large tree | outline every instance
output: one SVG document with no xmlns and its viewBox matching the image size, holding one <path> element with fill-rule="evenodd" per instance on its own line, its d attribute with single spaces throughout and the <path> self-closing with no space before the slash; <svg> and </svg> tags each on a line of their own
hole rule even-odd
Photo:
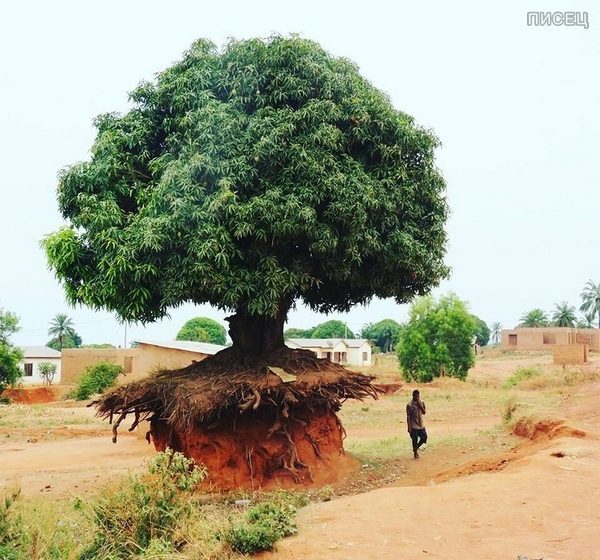
<svg viewBox="0 0 600 560">
<path fill-rule="evenodd" d="M 444 182 L 435 164 L 436 136 L 416 124 L 412 117 L 394 108 L 388 97 L 368 82 L 348 59 L 332 57 L 314 42 L 299 38 L 276 38 L 232 41 L 220 50 L 205 39 L 196 42 L 182 60 L 130 93 L 134 107 L 124 115 L 106 114 L 96 118 L 97 135 L 89 161 L 73 165 L 61 174 L 58 189 L 59 209 L 69 225 L 44 239 L 46 254 L 71 303 L 115 311 L 123 320 L 150 322 L 165 316 L 170 309 L 184 303 L 209 304 L 233 313 L 227 318 L 233 346 L 177 375 L 159 376 L 119 389 L 101 401 L 101 411 L 108 416 L 151 412 L 171 423 L 166 435 L 218 417 L 220 422 L 251 409 L 263 414 L 276 409 L 271 432 L 291 434 L 293 416 L 304 413 L 302 432 L 310 429 L 318 409 L 329 433 L 340 435 L 334 414 L 348 394 L 363 396 L 373 390 L 367 378 L 319 360 L 310 352 L 285 348 L 283 328 L 289 309 L 299 300 L 318 313 L 346 312 L 354 305 L 367 303 L 374 297 L 393 297 L 399 304 L 426 293 L 449 273 L 445 263 L 447 207 Z M 297 384 L 267 373 L 266 365 L 297 374 L 320 372 Z M 284 440 L 288 453 L 282 461 L 291 473 L 299 462 L 290 439 Z M 237 449 L 232 461 L 249 456 L 245 448 Z"/>
<path fill-rule="evenodd" d="M 408 381 L 428 382 L 437 377 L 445 375 L 465 379 L 469 370 L 474 364 L 473 334 L 475 329 L 475 317 L 468 312 L 466 304 L 453 294 L 436 300 L 430 296 L 418 299 L 411 305 L 408 322 L 401 332 L 397 350 L 401 370 L 404 378 Z"/>
<path fill-rule="evenodd" d="M 187 321 L 178 332 L 176 338 L 178 340 L 204 342 L 221 345 L 225 345 L 226 341 L 226 332 L 224 327 L 215 320 L 205 317 L 197 317 Z"/>
<path fill-rule="evenodd" d="M 376 323 L 369 323 L 365 325 L 361 331 L 361 336 L 364 338 L 369 340 L 378 347 L 381 352 L 392 352 L 399 339 L 401 329 L 401 325 L 393 319 L 384 319 Z"/>
<path fill-rule="evenodd" d="M 555 326 L 560 327 L 573 327 L 576 325 L 577 319 L 575 307 L 570 305 L 565 301 L 564 301 L 559 304 L 555 304 L 554 309 L 552 315 L 552 321 Z"/>
<path fill-rule="evenodd" d="M 14 346 L 11 342 L 11 336 L 19 330 L 19 320 L 16 314 L 0 308 L 0 395 L 7 385 L 14 385 L 22 375 L 19 365 L 23 355 L 20 349 Z"/>
<path fill-rule="evenodd" d="M 581 294 L 582 304 L 580 309 L 586 316 L 597 316 L 598 322 L 598 327 L 600 330 L 600 282 L 596 284 L 590 279 L 586 284 Z"/>
<path fill-rule="evenodd" d="M 73 165 L 61 174 L 58 192 L 60 210 L 70 225 L 45 238 L 48 260 L 65 289 L 69 303 L 114 310 L 123 320 L 149 322 L 165 316 L 169 309 L 185 302 L 206 303 L 235 312 L 229 319 L 233 347 L 243 354 L 259 354 L 283 346 L 283 323 L 292 304 L 299 299 L 318 312 L 347 311 L 354 305 L 367 303 L 374 296 L 395 298 L 400 304 L 427 292 L 449 273 L 443 262 L 446 239 L 444 228 L 447 212 L 443 180 L 435 166 L 434 151 L 439 143 L 429 130 L 417 126 L 409 115 L 395 109 L 387 97 L 365 80 L 349 60 L 331 57 L 315 43 L 304 39 L 275 37 L 269 40 L 232 41 L 221 50 L 203 39 L 195 43 L 181 61 L 160 74 L 155 83 L 143 83 L 130 94 L 135 108 L 123 115 L 109 113 L 96 118 L 97 136 L 90 161 Z"/>
</svg>

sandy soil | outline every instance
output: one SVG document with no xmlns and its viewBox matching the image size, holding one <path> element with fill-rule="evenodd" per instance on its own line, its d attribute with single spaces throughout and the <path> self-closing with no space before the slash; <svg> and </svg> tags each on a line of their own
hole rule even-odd
<svg viewBox="0 0 600 560">
<path fill-rule="evenodd" d="M 280 543 L 276 552 L 265 554 L 263 558 L 308 560 L 326 558 L 354 559 L 397 558 L 409 559 L 436 558 L 449 560 L 470 558 L 501 559 L 594 559 L 600 558 L 600 416 L 598 412 L 600 401 L 600 383 L 580 387 L 569 396 L 561 410 L 567 421 L 560 430 L 539 435 L 535 441 L 523 441 L 517 448 L 481 461 L 468 462 L 460 469 L 439 472 L 426 486 L 391 487 L 310 506 L 299 513 L 299 534 Z M 416 464 L 432 471 L 439 458 L 426 453 Z M 585 426 L 587 433 L 584 437 L 559 437 L 570 434 L 579 435 L 576 429 L 571 431 L 568 426 Z"/>
<path fill-rule="evenodd" d="M 523 559 L 600 559 L 600 382 L 561 388 L 558 400 L 553 400 L 552 417 L 563 421 L 546 424 L 546 430 L 522 434 L 531 438 L 498 433 L 499 414 L 479 404 L 489 393 L 473 393 L 473 387 L 465 389 L 465 399 L 472 399 L 460 415 L 451 415 L 461 397 L 454 393 L 443 411 L 439 411 L 452 384 L 433 384 L 423 389 L 438 398 L 428 416 L 428 429 L 433 443 L 417 462 L 408 457 L 408 439 L 402 424 L 404 400 L 411 387 L 372 403 L 346 405 L 344 415 L 349 442 L 369 443 L 384 438 L 406 440 L 406 451 L 391 465 L 397 471 L 387 487 L 369 491 L 369 478 L 355 473 L 356 485 L 337 492 L 354 494 L 304 508 L 299 515 L 299 534 L 280 543 L 277 551 L 262 556 L 275 559 L 338 559 L 413 558 L 516 560 L 520 554 Z M 93 410 L 82 408 L 67 408 L 60 404 L 48 408 L 37 427 L 34 422 L 24 427 L 0 427 L 0 486 L 19 480 L 25 496 L 47 495 L 59 498 L 92 492 L 130 470 L 139 470 L 154 449 L 144 440 L 123 430 L 116 445 L 111 443 L 109 426 L 93 421 Z M 533 357 L 480 361 L 472 375 L 475 382 L 503 382 L 517 366 L 540 364 L 551 369 L 548 357 Z M 78 422 L 55 425 L 59 418 L 81 418 Z"/>
</svg>

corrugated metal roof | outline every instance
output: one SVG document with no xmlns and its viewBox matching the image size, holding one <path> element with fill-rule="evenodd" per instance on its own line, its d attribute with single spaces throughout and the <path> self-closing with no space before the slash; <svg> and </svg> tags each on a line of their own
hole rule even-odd
<svg viewBox="0 0 600 560">
<path fill-rule="evenodd" d="M 332 348 L 342 342 L 349 348 L 358 348 L 369 341 L 366 339 L 343 339 L 339 338 L 321 339 L 289 338 L 287 342 L 291 342 L 293 345 L 305 348 Z"/>
<path fill-rule="evenodd" d="M 20 348 L 23 353 L 24 358 L 61 358 L 61 352 L 53 349 L 46 346 L 21 346 Z"/>
<path fill-rule="evenodd" d="M 201 342 L 187 341 L 177 341 L 158 342 L 137 340 L 137 343 L 141 345 L 149 345 L 193 352 L 209 355 L 213 355 L 227 347 L 225 346 Z"/>
</svg>

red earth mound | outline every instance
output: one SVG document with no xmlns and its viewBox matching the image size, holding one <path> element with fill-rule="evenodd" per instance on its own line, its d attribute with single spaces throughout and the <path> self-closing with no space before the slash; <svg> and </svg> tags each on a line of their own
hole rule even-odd
<svg viewBox="0 0 600 560">
<path fill-rule="evenodd" d="M 545 419 L 543 420 L 531 418 L 521 418 L 515 425 L 513 429 L 513 434 L 534 441 L 549 439 L 553 439 L 559 437 L 574 437 L 581 438 L 586 436 L 586 432 L 571 427 L 564 424 L 563 420 L 555 420 Z"/>
<path fill-rule="evenodd" d="M 336 481 L 358 466 L 357 462 L 345 456 L 342 444 L 344 432 L 335 414 L 324 408 L 311 411 L 307 409 L 295 411 L 293 419 L 286 419 L 285 426 L 265 411 L 239 416 L 234 421 L 222 422 L 212 426 L 203 426 L 184 432 L 177 432 L 162 421 L 151 421 L 151 434 L 156 450 L 161 451 L 168 447 L 182 453 L 207 467 L 208 474 L 205 486 L 214 489 L 231 489 L 235 488 L 262 489 L 278 487 L 295 487 L 299 485 L 328 484 Z"/>
<path fill-rule="evenodd" d="M 45 387 L 34 387 L 32 388 L 7 389 L 3 392 L 2 396 L 10 398 L 14 402 L 20 404 L 35 404 L 48 403 L 56 400 L 56 397 L 52 389 Z"/>
</svg>

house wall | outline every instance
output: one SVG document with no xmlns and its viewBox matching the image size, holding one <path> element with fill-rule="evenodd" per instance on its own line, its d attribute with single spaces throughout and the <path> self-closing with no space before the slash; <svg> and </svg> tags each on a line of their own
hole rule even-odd
<svg viewBox="0 0 600 560">
<path fill-rule="evenodd" d="M 40 385 L 44 383 L 44 379 L 39 372 L 39 364 L 45 362 L 49 362 L 54 364 L 58 367 L 52 383 L 57 384 L 61 382 L 61 358 L 23 358 L 20 364 L 20 368 L 24 371 L 24 364 L 28 363 L 32 363 L 32 376 L 25 376 L 24 374 L 20 381 L 25 385 Z"/>
<path fill-rule="evenodd" d="M 66 384 L 73 384 L 78 382 L 81 376 L 88 367 L 100 362 L 105 361 L 119 365 L 124 369 L 125 375 L 118 378 L 117 382 L 121 384 L 144 377 L 149 373 L 158 369 L 176 369 L 189 365 L 194 361 L 205 359 L 207 355 L 196 352 L 150 345 L 141 344 L 136 348 L 119 349 L 115 348 L 84 348 L 64 349 L 62 353 L 62 382 Z"/>
<path fill-rule="evenodd" d="M 588 362 L 588 357 L 587 346 L 583 344 L 574 344 L 570 345 L 553 345 L 553 363 L 558 365 L 579 364 L 583 364 Z"/>
<path fill-rule="evenodd" d="M 351 365 L 370 366 L 372 362 L 372 355 L 371 348 L 370 344 L 365 343 L 361 347 L 357 348 L 347 348 L 348 356 L 348 364 Z M 363 356 L 364 353 L 367 356 Z"/>
<path fill-rule="evenodd" d="M 520 328 L 501 331 L 501 349 L 508 351 L 551 351 L 554 345 L 563 345 L 586 344 L 591 350 L 600 351 L 600 330 L 596 329 L 576 329 L 565 327 L 552 327 L 542 328 Z"/>
</svg>

